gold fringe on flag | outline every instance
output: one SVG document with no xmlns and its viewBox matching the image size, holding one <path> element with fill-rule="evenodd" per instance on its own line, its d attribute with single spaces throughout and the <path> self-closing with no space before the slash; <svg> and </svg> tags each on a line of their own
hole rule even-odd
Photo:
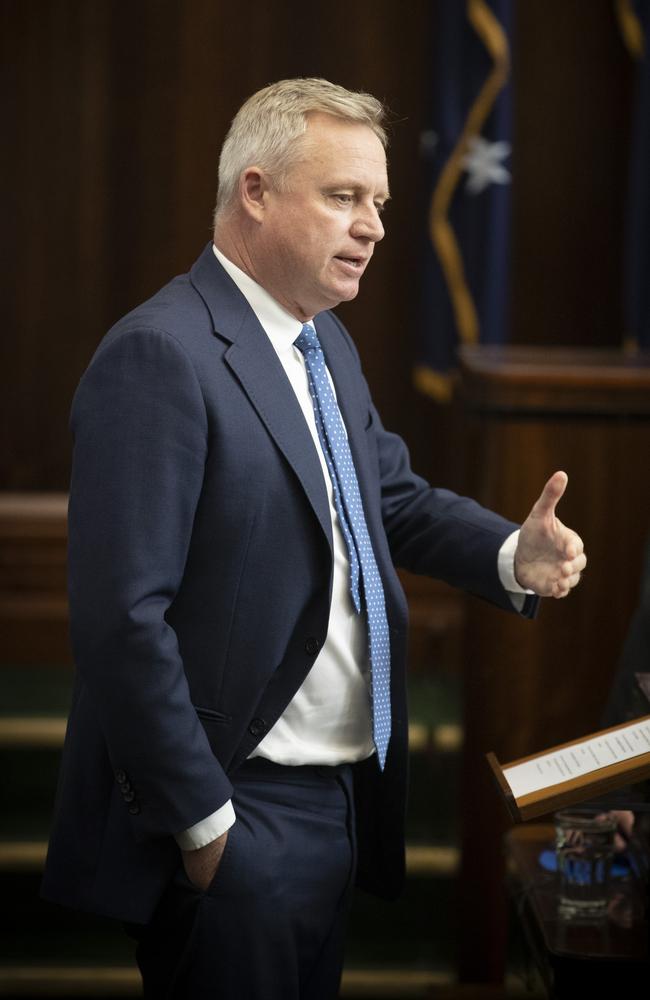
<svg viewBox="0 0 650 1000">
<path fill-rule="evenodd" d="M 624 42 L 632 58 L 639 61 L 645 57 L 645 35 L 643 27 L 633 6 L 631 0 L 615 0 L 615 8 L 621 34 Z M 629 332 L 623 337 L 623 352 L 630 357 L 639 352 L 639 345 L 637 337 Z"/>
<path fill-rule="evenodd" d="M 624 43 L 633 57 L 638 60 L 643 59 L 645 52 L 645 37 L 642 25 L 630 0 L 615 0 L 616 13 Z"/>
<path fill-rule="evenodd" d="M 467 0 L 467 19 L 483 43 L 493 61 L 493 66 L 478 95 L 470 108 L 461 134 L 440 174 L 431 199 L 429 217 L 430 236 L 446 282 L 460 341 L 469 344 L 477 343 L 479 338 L 479 320 L 472 294 L 466 279 L 461 250 L 449 219 L 449 207 L 462 175 L 463 163 L 471 139 L 478 136 L 494 105 L 499 93 L 508 80 L 510 69 L 510 56 L 507 35 L 485 0 Z M 435 372 L 427 366 L 418 366 L 413 374 L 416 387 L 440 402 L 449 401 L 452 393 L 451 377 Z"/>
</svg>

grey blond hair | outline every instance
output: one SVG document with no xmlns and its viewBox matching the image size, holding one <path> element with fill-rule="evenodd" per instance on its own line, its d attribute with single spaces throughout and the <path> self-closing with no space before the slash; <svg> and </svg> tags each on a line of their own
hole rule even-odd
<svg viewBox="0 0 650 1000">
<path fill-rule="evenodd" d="M 367 125 L 387 148 L 387 136 L 383 124 L 387 115 L 384 106 L 372 95 L 362 92 L 353 92 L 320 78 L 298 78 L 279 81 L 253 94 L 242 106 L 233 120 L 223 145 L 219 162 L 219 179 L 215 221 L 234 200 L 241 174 L 248 166 L 258 165 L 272 175 L 277 186 L 283 186 L 288 171 L 299 159 L 310 113 L 326 113 L 347 121 Z"/>
</svg>

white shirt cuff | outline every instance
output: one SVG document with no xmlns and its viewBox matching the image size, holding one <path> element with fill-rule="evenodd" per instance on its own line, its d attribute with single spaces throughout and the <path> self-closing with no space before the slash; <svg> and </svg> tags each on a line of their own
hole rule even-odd
<svg viewBox="0 0 650 1000">
<path fill-rule="evenodd" d="M 176 841 L 181 850 L 188 851 L 196 850 L 212 842 L 228 830 L 235 823 L 236 817 L 232 803 L 229 799 L 225 804 L 209 816 L 195 824 L 187 830 L 175 835 Z"/>
<path fill-rule="evenodd" d="M 534 591 L 521 588 L 516 579 L 514 569 L 514 559 L 519 537 L 519 530 L 515 530 L 503 543 L 498 554 L 498 574 L 502 585 L 509 594 L 512 603 L 517 611 L 522 611 L 526 595 L 532 595 Z"/>
</svg>

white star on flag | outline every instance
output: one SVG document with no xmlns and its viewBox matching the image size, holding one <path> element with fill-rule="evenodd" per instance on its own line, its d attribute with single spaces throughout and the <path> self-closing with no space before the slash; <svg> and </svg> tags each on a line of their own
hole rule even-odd
<svg viewBox="0 0 650 1000">
<path fill-rule="evenodd" d="M 480 137 L 472 137 L 467 143 L 468 151 L 463 158 L 462 163 L 468 174 L 466 189 L 470 194 L 479 194 L 491 184 L 509 184 L 512 176 L 502 162 L 511 153 L 511 143 L 504 141 L 491 142 Z"/>
</svg>

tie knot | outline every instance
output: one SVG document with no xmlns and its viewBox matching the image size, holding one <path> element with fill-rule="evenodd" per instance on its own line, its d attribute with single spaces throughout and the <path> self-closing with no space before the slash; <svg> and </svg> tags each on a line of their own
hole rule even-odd
<svg viewBox="0 0 650 1000">
<path fill-rule="evenodd" d="M 320 350 L 320 344 L 314 327 L 309 324 L 304 324 L 299 336 L 294 342 L 294 346 L 304 355 L 309 351 Z"/>
</svg>

